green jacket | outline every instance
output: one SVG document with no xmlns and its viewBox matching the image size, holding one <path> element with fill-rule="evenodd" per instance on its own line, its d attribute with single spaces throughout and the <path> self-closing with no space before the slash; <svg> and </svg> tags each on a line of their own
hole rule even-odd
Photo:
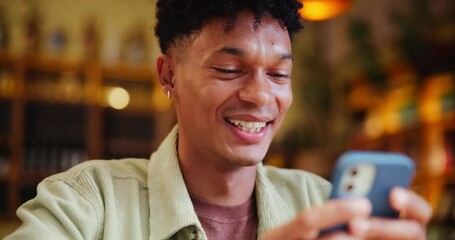
<svg viewBox="0 0 455 240">
<path fill-rule="evenodd" d="M 54 175 L 44 180 L 38 185 L 37 196 L 20 207 L 16 213 L 23 222 L 22 226 L 6 239 L 147 239 L 153 240 L 170 239 L 207 239 L 194 210 L 181 173 L 176 152 L 176 144 L 178 129 L 175 127 L 150 159 L 95 160 L 82 163 L 65 172 Z M 313 174 L 299 170 L 280 169 L 259 164 L 255 190 L 259 223 L 258 224 L 258 239 L 267 231 L 290 220 L 303 209 L 320 204 L 327 198 L 331 187 L 327 181 Z"/>
</svg>

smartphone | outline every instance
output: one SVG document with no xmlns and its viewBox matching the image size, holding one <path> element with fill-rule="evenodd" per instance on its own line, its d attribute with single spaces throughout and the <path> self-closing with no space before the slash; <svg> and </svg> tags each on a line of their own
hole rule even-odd
<svg viewBox="0 0 455 240">
<path fill-rule="evenodd" d="M 366 151 L 348 151 L 340 156 L 335 166 L 331 181 L 333 185 L 330 197 L 332 199 L 338 198 L 365 197 L 371 201 L 372 205 L 372 215 L 382 217 L 395 218 L 400 214 L 392 208 L 389 203 L 389 195 L 391 190 L 394 186 L 398 186 L 408 188 L 412 180 L 415 170 L 414 161 L 404 154 L 398 153 L 393 153 Z M 346 226 L 340 226 L 335 229 L 345 229 Z"/>
</svg>

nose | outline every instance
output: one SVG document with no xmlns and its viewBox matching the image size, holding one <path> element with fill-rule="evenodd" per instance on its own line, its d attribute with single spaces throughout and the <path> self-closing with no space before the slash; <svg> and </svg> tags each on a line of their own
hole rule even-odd
<svg viewBox="0 0 455 240">
<path fill-rule="evenodd" d="M 256 73 L 250 78 L 245 79 L 244 85 L 239 91 L 238 95 L 240 100 L 242 101 L 251 103 L 257 106 L 262 106 L 268 104 L 272 100 L 273 96 L 271 89 L 270 83 L 267 77 L 260 73 Z"/>
</svg>

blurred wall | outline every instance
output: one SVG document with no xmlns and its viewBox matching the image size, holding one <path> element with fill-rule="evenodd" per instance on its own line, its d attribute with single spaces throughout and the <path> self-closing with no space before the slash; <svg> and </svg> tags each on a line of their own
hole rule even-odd
<svg viewBox="0 0 455 240">
<path fill-rule="evenodd" d="M 147 61 L 152 62 L 159 51 L 154 37 L 155 1 L 151 0 L 80 0 L 76 1 L 72 0 L 5 0 L 0 3 L 7 10 L 4 12 L 7 23 L 10 27 L 11 37 L 10 48 L 13 53 L 18 55 L 23 54 L 25 50 L 24 31 L 23 25 L 27 18 L 34 9 L 38 12 L 39 18 L 41 22 L 42 37 L 46 38 L 54 31 L 60 27 L 68 34 L 68 47 L 65 51 L 65 56 L 70 59 L 76 59 L 81 58 L 83 50 L 83 31 L 86 24 L 92 19 L 94 20 L 100 35 L 102 49 L 100 49 L 100 57 L 105 61 L 116 61 L 119 57 L 119 50 L 123 40 L 129 33 L 137 28 L 142 28 L 149 43 L 150 52 Z"/>
</svg>

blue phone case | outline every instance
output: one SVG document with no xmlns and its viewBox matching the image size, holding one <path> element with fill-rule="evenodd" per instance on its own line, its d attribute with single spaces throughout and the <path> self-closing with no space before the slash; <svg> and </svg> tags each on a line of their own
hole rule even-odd
<svg viewBox="0 0 455 240">
<path fill-rule="evenodd" d="M 367 197 L 371 201 L 373 208 L 372 214 L 376 216 L 387 217 L 397 217 L 398 213 L 389 206 L 389 194 L 392 187 L 397 186 L 408 188 L 412 179 L 415 169 L 414 163 L 410 158 L 403 154 L 395 153 L 376 152 L 364 151 L 350 151 L 341 155 L 335 167 L 335 170 L 332 179 L 333 188 L 330 197 L 331 198 L 350 197 L 341 193 L 339 186 L 342 175 L 347 168 L 353 165 L 361 163 L 373 164 L 376 168 L 376 176 L 374 179 L 371 189 L 364 197 Z"/>
<path fill-rule="evenodd" d="M 389 196 L 391 189 L 395 186 L 400 186 L 408 189 L 415 170 L 414 162 L 404 154 L 366 151 L 348 151 L 339 157 L 332 176 L 332 182 L 333 186 L 330 198 L 332 199 L 337 198 L 356 197 L 349 194 L 343 189 L 341 184 L 343 175 L 347 171 L 353 166 L 364 164 L 374 166 L 375 170 L 375 175 L 371 183 L 371 189 L 360 196 L 366 197 L 372 202 L 372 215 L 382 217 L 397 218 L 399 213 L 392 209 L 389 203 Z M 338 230 L 345 230 L 347 226 L 343 225 L 334 228 L 322 231 L 321 235 Z"/>
</svg>

